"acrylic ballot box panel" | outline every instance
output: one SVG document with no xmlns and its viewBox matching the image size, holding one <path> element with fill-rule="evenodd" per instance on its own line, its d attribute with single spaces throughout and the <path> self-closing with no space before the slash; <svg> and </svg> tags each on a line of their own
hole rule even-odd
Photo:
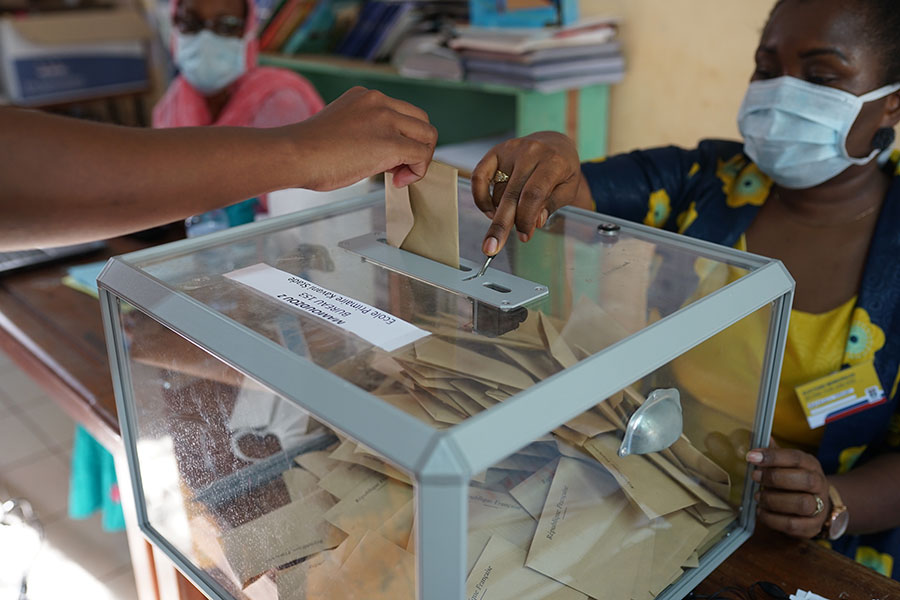
<svg viewBox="0 0 900 600">
<path fill-rule="evenodd" d="M 210 597 L 252 599 L 622 599 L 681 598 L 752 532 L 755 488 L 742 455 L 768 440 L 793 284 L 780 263 L 578 210 L 560 210 L 526 245 L 513 240 L 482 278 L 465 281 L 480 262 L 480 242 L 488 222 L 470 205 L 471 191 L 460 185 L 460 270 L 384 245 L 384 199 L 380 193 L 113 259 L 99 279 L 120 417 L 142 530 Z"/>
</svg>

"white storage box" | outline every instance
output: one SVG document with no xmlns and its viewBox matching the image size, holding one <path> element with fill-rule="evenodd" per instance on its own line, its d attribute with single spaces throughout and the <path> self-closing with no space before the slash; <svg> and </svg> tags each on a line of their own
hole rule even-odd
<svg viewBox="0 0 900 600">
<path fill-rule="evenodd" d="M 149 79 L 145 43 L 151 33 L 143 17 L 134 9 L 119 9 L 37 14 L 20 17 L 5 17 L 0 20 L 0 59 L 5 93 L 11 103 L 29 106 L 61 103 L 89 98 L 143 91 L 149 87 Z"/>
</svg>

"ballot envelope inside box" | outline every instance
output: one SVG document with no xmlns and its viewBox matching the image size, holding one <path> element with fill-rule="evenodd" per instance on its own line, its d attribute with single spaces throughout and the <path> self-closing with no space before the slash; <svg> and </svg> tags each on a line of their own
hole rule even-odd
<svg viewBox="0 0 900 600">
<path fill-rule="evenodd" d="M 469 279 L 482 262 L 480 246 L 489 221 L 470 203 L 471 191 L 464 181 L 459 186 L 459 268 L 440 263 L 386 244 L 384 196 L 378 193 L 112 259 L 99 279 L 120 417 L 142 531 L 210 597 L 253 599 L 569 599 L 636 600 L 682 597 L 748 537 L 754 525 L 754 485 L 743 456 L 768 440 L 794 282 L 778 262 L 576 209 L 559 210 L 527 243 L 511 240 L 481 278 Z"/>
</svg>

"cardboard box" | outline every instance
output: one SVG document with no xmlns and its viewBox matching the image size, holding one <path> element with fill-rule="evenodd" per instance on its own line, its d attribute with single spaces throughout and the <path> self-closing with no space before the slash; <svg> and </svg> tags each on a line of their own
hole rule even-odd
<svg viewBox="0 0 900 600">
<path fill-rule="evenodd" d="M 0 67 L 5 92 L 12 103 L 32 106 L 53 104 L 144 90 L 150 86 L 147 62 L 146 43 L 152 32 L 140 12 L 130 8 L 117 8 L 108 10 L 87 10 L 0 18 Z"/>
</svg>

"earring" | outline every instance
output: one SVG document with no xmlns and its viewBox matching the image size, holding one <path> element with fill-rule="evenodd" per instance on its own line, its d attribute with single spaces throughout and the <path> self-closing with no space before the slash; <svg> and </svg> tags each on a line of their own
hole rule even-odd
<svg viewBox="0 0 900 600">
<path fill-rule="evenodd" d="M 896 135 L 894 129 L 888 127 L 884 127 L 877 130 L 873 138 L 872 143 L 873 148 L 880 150 L 885 150 L 892 146 L 895 140 Z"/>
</svg>

